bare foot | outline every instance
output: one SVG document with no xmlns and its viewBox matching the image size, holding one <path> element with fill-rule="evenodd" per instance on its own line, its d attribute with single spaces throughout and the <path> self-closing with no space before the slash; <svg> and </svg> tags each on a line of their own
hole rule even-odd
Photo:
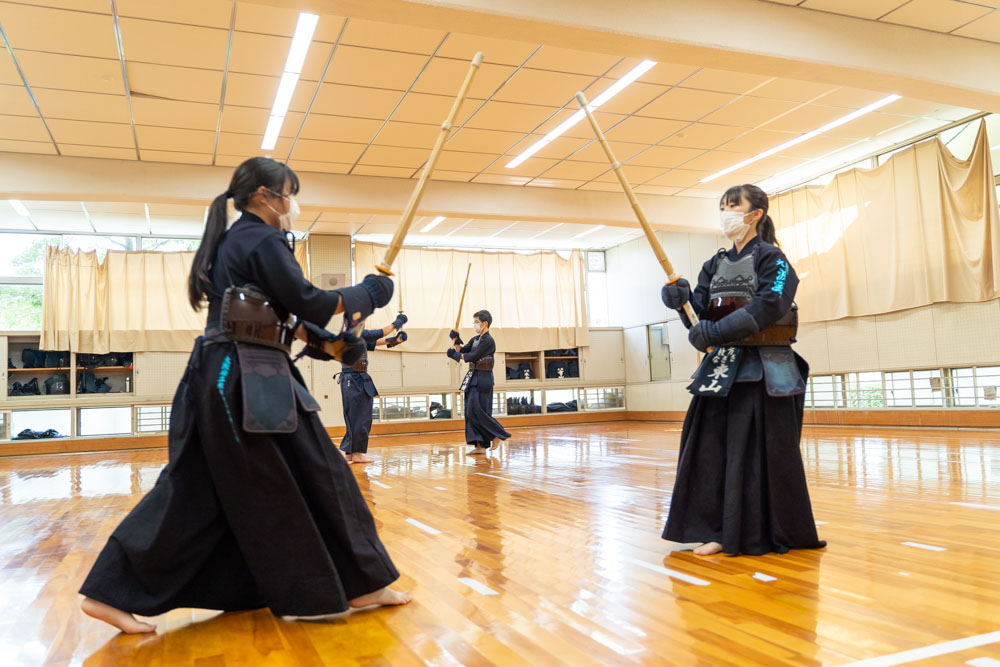
<svg viewBox="0 0 1000 667">
<path fill-rule="evenodd" d="M 90 598 L 84 598 L 81 607 L 82 611 L 89 616 L 107 623 L 126 633 L 133 634 L 154 632 L 157 626 L 139 621 L 131 614 Z"/>
<path fill-rule="evenodd" d="M 387 587 L 374 592 L 351 600 L 349 604 L 353 608 L 358 608 L 376 605 L 386 606 L 401 605 L 407 604 L 412 600 L 411 596 L 408 592 L 400 591 L 395 591 Z"/>
<path fill-rule="evenodd" d="M 722 544 L 715 542 L 708 542 L 694 549 L 694 555 L 705 556 L 712 555 L 722 551 Z"/>
<path fill-rule="evenodd" d="M 499 442 L 500 442 L 499 438 L 495 438 L 491 441 L 491 445 L 490 449 L 492 450 L 496 450 L 499 446 Z"/>
<path fill-rule="evenodd" d="M 354 453 L 350 461 L 352 463 L 370 463 L 375 461 L 371 458 L 362 453 Z"/>
<path fill-rule="evenodd" d="M 470 456 L 485 456 L 486 452 L 486 449 L 478 447 L 476 447 L 470 450 L 465 453 Z"/>
</svg>

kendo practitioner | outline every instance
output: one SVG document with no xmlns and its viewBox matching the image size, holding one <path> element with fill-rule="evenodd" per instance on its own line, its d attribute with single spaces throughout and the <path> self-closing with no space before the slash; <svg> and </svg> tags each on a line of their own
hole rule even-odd
<svg viewBox="0 0 1000 667">
<path fill-rule="evenodd" d="M 491 314 L 484 309 L 474 313 L 473 324 L 476 335 L 465 345 L 457 331 L 449 331 L 454 346 L 447 351 L 447 356 L 459 363 L 463 361 L 469 363 L 470 367 L 461 385 L 464 395 L 465 432 L 467 443 L 474 446 L 466 454 L 483 457 L 488 449 L 497 449 L 500 441 L 510 439 L 510 435 L 492 415 L 494 382 L 493 369 L 496 344 L 489 331 L 492 320 Z"/>
<path fill-rule="evenodd" d="M 754 185 L 731 187 L 720 200 L 722 231 L 735 245 L 719 251 L 702 266 L 694 293 L 685 279 L 664 286 L 660 294 L 665 305 L 680 311 L 692 345 L 706 354 L 688 389 L 694 395 L 683 424 L 677 474 L 663 539 L 681 543 L 701 543 L 694 551 L 697 555 L 786 553 L 791 548 L 823 548 L 827 543 L 818 539 L 800 449 L 800 442 L 808 363 L 791 349 L 798 320 L 794 300 L 799 279 L 777 243 L 766 194 Z M 701 321 L 692 327 L 682 308 L 688 301 Z"/>
<path fill-rule="evenodd" d="M 168 461 L 154 487 L 115 529 L 82 586 L 83 611 L 130 634 L 156 630 L 132 615 L 154 616 L 182 606 L 230 611 L 269 607 L 275 615 L 318 616 L 363 606 L 405 604 L 411 596 L 387 588 L 399 575 L 378 536 L 372 516 L 346 461 L 335 450 L 318 416 L 319 408 L 287 354 L 296 326 L 308 327 L 309 351 L 323 359 L 322 340 L 344 342 L 343 358 L 358 357 L 360 342 L 348 332 L 336 337 L 322 330 L 335 313 L 345 313 L 345 329 L 358 326 L 362 319 L 389 301 L 394 287 L 387 277 L 368 275 L 360 285 L 327 292 L 314 286 L 304 276 L 285 238 L 299 211 L 295 198 L 300 183 L 290 167 L 269 158 L 255 157 L 239 165 L 226 192 L 213 200 L 189 279 L 189 300 L 196 310 L 208 299 L 206 332 L 197 339 L 172 404 Z M 227 231 L 227 199 L 243 213 Z"/>
<path fill-rule="evenodd" d="M 365 344 L 365 349 L 360 359 L 351 364 L 342 363 L 342 372 L 334 376 L 341 388 L 343 410 L 346 431 L 339 447 L 350 463 L 370 463 L 374 460 L 366 456 L 373 417 L 373 401 L 378 392 L 368 372 L 368 351 L 372 351 L 381 346 L 391 348 L 406 341 L 407 333 L 401 330 L 408 319 L 404 313 L 399 313 L 394 321 L 381 329 L 362 330 L 360 337 Z M 388 337 L 394 330 L 398 332 L 396 336 Z"/>
</svg>

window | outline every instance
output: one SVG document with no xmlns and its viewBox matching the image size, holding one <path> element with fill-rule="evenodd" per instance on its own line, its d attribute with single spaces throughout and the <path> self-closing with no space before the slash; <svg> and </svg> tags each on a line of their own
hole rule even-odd
<svg viewBox="0 0 1000 667">
<path fill-rule="evenodd" d="M 593 327 L 610 327 L 607 284 L 607 274 L 603 272 L 587 272 L 587 300 L 589 325 Z"/>
<path fill-rule="evenodd" d="M 990 407 L 995 408 L 1000 407 L 1000 372 L 1000 366 L 991 366 L 989 367 L 977 367 L 975 370 L 977 389 L 977 397 L 979 407 Z"/>
<path fill-rule="evenodd" d="M 95 251 L 99 261 L 103 262 L 108 251 L 136 250 L 137 246 L 135 237 L 123 236 L 79 235 L 62 235 L 60 247 L 67 248 L 80 252 L 86 252 Z"/>
<path fill-rule="evenodd" d="M 42 285 L 20 285 L 0 284 L 0 302 L 3 306 L 0 310 L 0 330 L 15 331 L 40 330 L 41 324 L 43 289 Z"/>
<path fill-rule="evenodd" d="M 453 394 L 448 393 L 435 394 L 430 396 L 430 403 L 428 411 L 430 419 L 443 419 L 452 418 L 454 403 Z"/>
<path fill-rule="evenodd" d="M 529 390 L 525 391 L 506 392 L 506 414 L 511 415 L 516 415 L 539 414 L 542 412 L 541 403 L 541 392 L 538 390 Z"/>
<path fill-rule="evenodd" d="M 667 323 L 646 326 L 649 346 L 650 372 L 650 380 L 671 380 L 671 365 L 668 327 Z"/>
<path fill-rule="evenodd" d="M 415 395 L 413 396 L 390 396 L 382 398 L 382 405 L 381 418 L 386 421 L 396 421 L 414 419 L 426 419 L 428 414 L 428 395 Z"/>
<path fill-rule="evenodd" d="M 178 238 L 163 238 L 143 237 L 141 240 L 141 248 L 144 251 L 173 252 L 196 251 L 200 245 L 200 239 Z"/>
<path fill-rule="evenodd" d="M 44 270 L 45 245 L 58 243 L 59 237 L 51 235 L 0 233 L 0 303 L 4 304 L 0 312 L 0 330 L 39 330 L 41 325 L 42 299 L 42 278 Z"/>
<path fill-rule="evenodd" d="M 846 399 L 846 407 L 853 408 L 880 408 L 885 406 L 885 400 L 881 372 L 865 372 L 861 373 L 847 373 L 845 379 Z"/>
<path fill-rule="evenodd" d="M 85 436 L 119 435 L 132 433 L 132 408 L 128 406 L 121 407 L 95 408 L 80 408 L 78 412 L 78 436 Z"/>
<path fill-rule="evenodd" d="M 171 405 L 158 405 L 156 406 L 137 406 L 136 411 L 136 431 L 140 433 L 163 432 L 168 430 L 171 411 Z"/>
<path fill-rule="evenodd" d="M 57 432 L 59 437 L 67 437 L 71 435 L 71 410 L 67 408 L 55 410 L 30 410 L 12 411 L 11 416 L 11 436 L 16 439 L 19 433 L 27 429 L 37 432 L 44 432 L 51 429 Z"/>
<path fill-rule="evenodd" d="M 583 395 L 585 410 L 596 410 L 620 408 L 624 407 L 624 391 L 622 387 L 599 387 L 597 388 L 587 388 L 580 390 Z"/>
<path fill-rule="evenodd" d="M 897 408 L 913 406 L 913 392 L 912 381 L 910 371 L 904 371 L 900 372 L 891 372 L 885 373 L 885 379 L 886 403 L 887 407 L 893 407 Z"/>
<path fill-rule="evenodd" d="M 812 407 L 826 408 L 843 407 L 844 403 L 842 392 L 843 388 L 842 383 L 842 377 L 838 375 L 831 376 L 817 376 L 809 378 L 808 384 L 812 395 Z"/>
<path fill-rule="evenodd" d="M 602 273 L 606 271 L 606 260 L 605 253 L 602 249 L 601 251 L 587 251 L 587 270 L 590 272 L 600 272 Z"/>
<path fill-rule="evenodd" d="M 913 371 L 914 401 L 916 407 L 943 407 L 944 386 L 940 369 Z"/>
<path fill-rule="evenodd" d="M 545 390 L 546 409 L 546 413 L 574 412 L 578 411 L 578 406 L 575 389 L 563 389 L 559 390 L 551 389 Z"/>
</svg>

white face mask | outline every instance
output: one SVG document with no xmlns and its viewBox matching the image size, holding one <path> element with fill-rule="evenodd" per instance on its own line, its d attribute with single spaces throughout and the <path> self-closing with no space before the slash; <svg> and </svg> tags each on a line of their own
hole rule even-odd
<svg viewBox="0 0 1000 667">
<path fill-rule="evenodd" d="M 292 196 L 289 200 L 288 212 L 279 215 L 279 224 L 282 231 L 290 231 L 292 228 L 300 213 L 300 209 L 296 199 Z"/>
<path fill-rule="evenodd" d="M 477 335 L 481 334 L 481 330 L 482 326 L 481 323 L 474 323 L 474 330 Z"/>
<path fill-rule="evenodd" d="M 743 221 L 747 214 L 739 211 L 726 210 L 720 212 L 720 220 L 722 231 L 726 237 L 735 242 L 742 240 L 746 235 L 751 225 Z"/>
</svg>

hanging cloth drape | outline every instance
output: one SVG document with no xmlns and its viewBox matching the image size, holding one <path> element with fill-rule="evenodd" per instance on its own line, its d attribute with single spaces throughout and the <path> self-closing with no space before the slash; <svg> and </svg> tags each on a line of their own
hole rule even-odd
<svg viewBox="0 0 1000 667">
<path fill-rule="evenodd" d="M 468 263 L 472 263 L 467 294 L 461 316 L 461 333 L 466 341 L 472 334 L 472 316 L 478 310 L 487 309 L 493 317 L 492 331 L 499 351 L 505 352 L 571 348 L 588 345 L 588 329 L 585 304 L 583 263 L 580 251 L 574 250 L 565 259 L 555 252 L 514 253 L 404 248 L 393 265 L 398 276 L 395 295 L 387 307 L 375 312 L 368 320 L 367 328 L 381 327 L 395 319 L 401 292 L 408 325 L 409 339 L 400 351 L 421 352 L 444 352 L 449 344 L 448 332 L 454 324 Z M 355 243 L 355 266 L 358 279 L 374 271 L 374 266 L 384 256 L 385 246 L 366 243 Z"/>
<path fill-rule="evenodd" d="M 857 169 L 839 174 L 827 186 L 805 186 L 773 198 L 770 210 L 776 225 L 778 240 L 801 278 L 797 296 L 801 321 L 812 322 L 885 313 L 941 302 L 977 302 L 1000 298 L 1000 218 L 985 122 L 981 123 L 971 155 L 964 161 L 956 159 L 937 137 L 895 153 L 887 163 L 873 170 Z"/>
</svg>

